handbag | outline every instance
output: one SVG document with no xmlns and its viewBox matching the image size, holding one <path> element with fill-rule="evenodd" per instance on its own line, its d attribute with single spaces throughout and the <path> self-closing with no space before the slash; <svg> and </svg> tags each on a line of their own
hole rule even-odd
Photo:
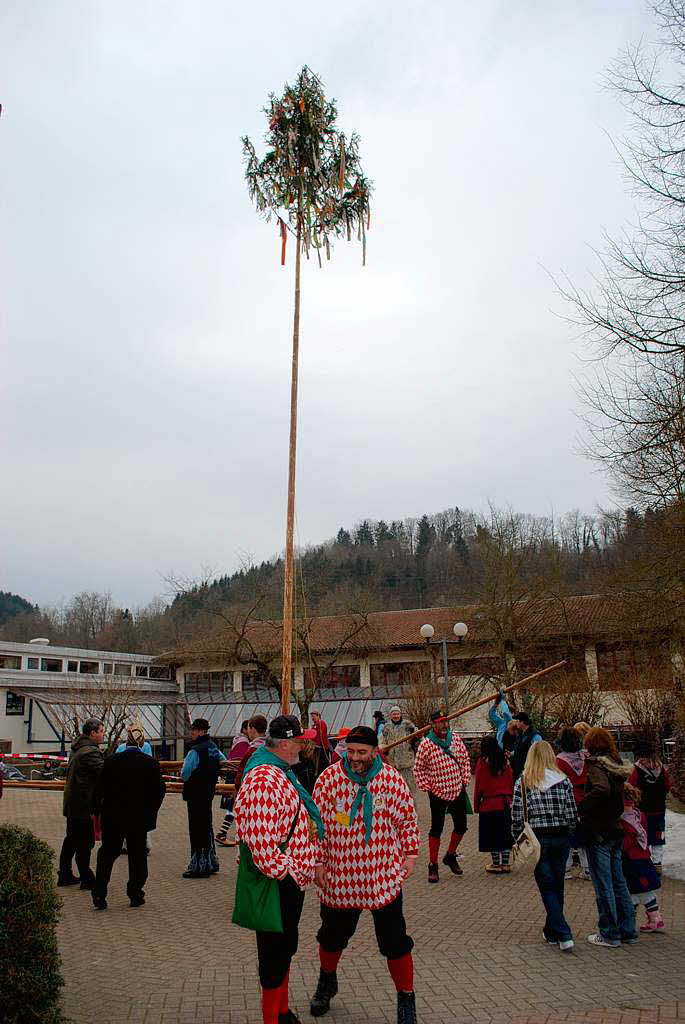
<svg viewBox="0 0 685 1024">
<path fill-rule="evenodd" d="M 264 875 L 255 864 L 250 850 L 247 844 L 241 840 L 239 846 L 239 860 L 232 918 L 232 923 L 244 928 L 257 932 L 283 933 L 279 886 L 278 880 Z M 281 852 L 285 850 L 294 832 L 297 823 L 302 802 L 300 798 L 295 816 L 285 841 L 280 845 Z"/>
<path fill-rule="evenodd" d="M 527 795 L 525 783 L 521 776 L 521 786 L 524 820 L 523 830 L 513 844 L 512 851 L 512 866 L 517 869 L 521 869 L 524 865 L 529 868 L 534 868 L 539 860 L 541 849 L 539 841 L 536 836 L 528 821 L 528 814 Z"/>
</svg>

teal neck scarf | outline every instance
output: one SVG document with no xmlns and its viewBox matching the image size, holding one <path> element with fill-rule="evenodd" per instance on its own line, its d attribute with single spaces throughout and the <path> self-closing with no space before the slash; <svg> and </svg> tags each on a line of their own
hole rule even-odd
<svg viewBox="0 0 685 1024">
<path fill-rule="evenodd" d="M 439 737 L 432 728 L 431 728 L 426 737 L 429 739 L 444 751 L 449 754 L 451 750 L 452 738 L 453 740 L 452 732 L 449 728 L 445 737 Z"/>
<path fill-rule="evenodd" d="M 311 796 L 301 784 L 291 766 L 266 746 L 261 746 L 252 754 L 247 763 L 244 774 L 259 766 L 268 765 L 280 768 L 297 791 L 311 819 L 315 822 L 319 838 L 323 840 L 324 832 L 324 825 L 318 808 Z"/>
<path fill-rule="evenodd" d="M 350 767 L 347 754 L 342 759 L 343 769 L 347 777 L 359 787 L 355 796 L 350 813 L 350 825 L 354 822 L 358 810 L 363 803 L 363 817 L 366 845 L 370 842 L 372 828 L 373 798 L 367 787 L 369 782 L 383 769 L 383 762 L 379 754 L 376 755 L 369 768 L 363 775 L 355 772 Z"/>
</svg>

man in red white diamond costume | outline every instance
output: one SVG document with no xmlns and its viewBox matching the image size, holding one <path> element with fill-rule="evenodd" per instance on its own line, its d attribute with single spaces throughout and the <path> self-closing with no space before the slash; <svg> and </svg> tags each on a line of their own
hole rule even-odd
<svg viewBox="0 0 685 1024">
<path fill-rule="evenodd" d="M 337 965 L 355 931 L 362 911 L 371 910 L 377 941 L 397 991 L 398 1024 L 416 1024 L 416 1014 L 413 979 L 412 940 L 407 931 L 402 906 L 402 883 L 413 873 L 420 843 L 417 814 L 409 787 L 398 771 L 380 758 L 375 730 L 359 725 L 347 734 L 345 757 L 322 772 L 312 794 L 321 814 L 325 832 L 319 847 L 316 881 L 319 886 L 321 926 L 317 934 L 321 970 L 318 985 L 309 1007 L 313 1016 L 321 1016 L 328 1011 L 331 1000 L 338 990 Z"/>
<path fill-rule="evenodd" d="M 431 825 L 429 833 L 429 867 L 428 882 L 435 883 L 439 882 L 438 863 L 440 841 L 447 813 L 452 818 L 453 828 L 443 862 L 458 876 L 463 873 L 458 861 L 456 851 L 467 829 L 467 790 L 472 774 L 469 754 L 463 742 L 456 732 L 452 733 L 448 720 L 442 712 L 436 710 L 431 716 L 432 727 L 418 746 L 414 768 L 414 776 L 418 788 L 428 793 L 431 816 Z"/>
</svg>

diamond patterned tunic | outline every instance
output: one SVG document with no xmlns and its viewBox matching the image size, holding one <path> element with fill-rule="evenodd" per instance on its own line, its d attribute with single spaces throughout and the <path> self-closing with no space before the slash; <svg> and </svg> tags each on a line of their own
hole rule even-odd
<svg viewBox="0 0 685 1024">
<path fill-rule="evenodd" d="M 341 761 L 322 772 L 312 793 L 321 812 L 326 832 L 319 846 L 319 861 L 325 867 L 325 884 L 319 895 L 323 903 L 334 908 L 378 909 L 394 900 L 401 888 L 401 865 L 404 858 L 418 854 L 420 842 L 417 814 L 409 788 L 397 770 L 386 763 L 367 786 L 373 797 L 373 815 L 370 841 L 366 845 L 362 808 L 358 809 L 353 823 L 349 825 L 349 816 L 359 786 L 345 775 Z"/>
<path fill-rule="evenodd" d="M 257 867 L 265 876 L 282 880 L 289 872 L 301 889 L 313 881 L 317 855 L 316 847 L 310 838 L 308 814 L 303 803 L 298 812 L 299 794 L 279 768 L 267 764 L 253 768 L 245 777 L 235 800 L 237 838 L 247 844 Z M 279 847 L 286 839 L 297 813 L 297 824 L 284 852 Z"/>
<path fill-rule="evenodd" d="M 415 781 L 419 789 L 429 792 L 441 799 L 450 802 L 458 797 L 464 787 L 468 787 L 472 776 L 469 754 L 461 738 L 454 732 L 452 736 L 451 750 L 456 762 L 434 742 L 426 737 L 420 743 L 417 751 L 414 768 Z"/>
</svg>

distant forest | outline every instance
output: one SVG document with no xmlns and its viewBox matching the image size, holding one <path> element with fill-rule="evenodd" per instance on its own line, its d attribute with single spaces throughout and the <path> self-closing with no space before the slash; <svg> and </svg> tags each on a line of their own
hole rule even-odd
<svg viewBox="0 0 685 1024">
<path fill-rule="evenodd" d="M 297 552 L 296 613 L 299 617 L 472 603 L 504 606 L 528 597 L 681 587 L 685 573 L 680 518 L 668 510 L 642 513 L 634 509 L 590 515 L 575 511 L 557 518 L 536 516 L 493 508 L 483 515 L 453 508 L 435 514 L 389 522 L 364 519 L 352 528 L 341 527 L 335 537 Z M 0 594 L 0 639 L 24 641 L 36 636 L 50 636 L 51 642 L 88 648 L 158 653 L 172 648 L 199 633 L 217 629 L 233 610 L 259 618 L 281 618 L 283 559 L 276 557 L 257 564 L 248 564 L 230 574 L 194 580 L 169 580 L 171 597 L 134 609 L 116 607 L 108 593 L 83 592 L 60 608 L 40 608 L 13 594 Z"/>
</svg>

